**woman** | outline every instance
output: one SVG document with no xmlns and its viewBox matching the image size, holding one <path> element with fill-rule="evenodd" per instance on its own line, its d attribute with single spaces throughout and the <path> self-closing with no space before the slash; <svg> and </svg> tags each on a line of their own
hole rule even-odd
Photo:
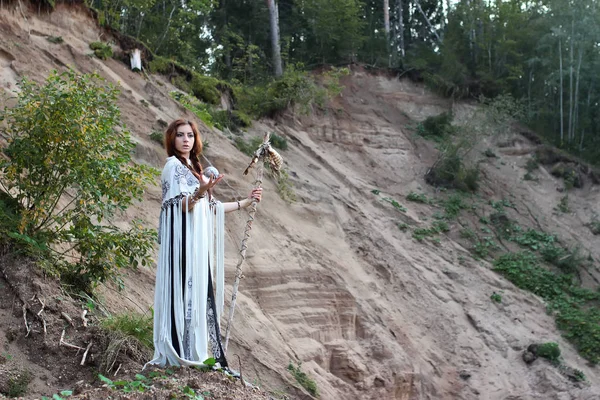
<svg viewBox="0 0 600 400">
<path fill-rule="evenodd" d="M 162 188 L 162 204 L 159 228 L 159 239 L 160 247 L 157 271 L 154 307 L 154 358 L 148 364 L 167 365 L 201 365 L 208 357 L 208 345 L 210 341 L 213 358 L 223 367 L 228 367 L 222 347 L 218 322 L 224 305 L 224 270 L 223 266 L 224 250 L 224 213 L 248 207 L 252 202 L 261 200 L 262 189 L 254 188 L 249 197 L 241 201 L 222 203 L 214 200 L 211 195 L 213 187 L 223 179 L 223 175 L 206 177 L 198 159 L 202 149 L 202 142 L 197 126 L 192 122 L 178 118 L 169 125 L 165 134 L 165 145 L 168 156 L 161 178 Z M 216 302 L 213 290 L 211 268 L 215 268 L 215 279 L 217 287 Z"/>
</svg>

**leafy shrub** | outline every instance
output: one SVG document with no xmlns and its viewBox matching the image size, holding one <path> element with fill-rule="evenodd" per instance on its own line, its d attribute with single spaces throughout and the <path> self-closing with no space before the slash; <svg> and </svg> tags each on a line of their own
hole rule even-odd
<svg viewBox="0 0 600 400">
<path fill-rule="evenodd" d="M 489 148 L 488 149 L 487 148 L 483 154 L 487 157 L 490 158 L 495 158 L 498 156 Z"/>
<path fill-rule="evenodd" d="M 41 257 L 40 263 L 48 273 L 54 274 L 88 292 L 98 283 L 117 276 L 118 269 L 149 262 L 150 252 L 156 233 L 135 221 L 129 230 L 123 231 L 110 224 L 110 219 L 126 209 L 136 200 L 141 200 L 146 186 L 159 174 L 148 166 L 131 164 L 131 152 L 134 146 L 127 131 L 119 121 L 120 112 L 116 105 L 118 91 L 104 82 L 98 75 L 77 75 L 73 70 L 59 74 L 53 71 L 43 86 L 28 80 L 21 81 L 17 105 L 10 109 L 6 108 L 0 111 L 0 120 L 6 121 L 0 131 L 9 140 L 5 152 L 7 158 L 0 162 L 1 184 L 8 201 L 3 201 L 4 206 L 12 205 L 11 212 L 1 209 L 8 220 L 15 219 L 7 234 L 15 245 Z"/>
<path fill-rule="evenodd" d="M 113 54 L 112 47 L 108 44 L 101 42 L 92 42 L 89 46 L 93 51 L 94 49 L 94 54 L 99 58 L 103 60 L 105 60 L 112 57 Z"/>
<path fill-rule="evenodd" d="M 406 207 L 405 207 L 399 203 L 394 199 L 387 197 L 381 199 L 383 200 L 390 203 L 395 209 L 401 212 L 405 212 L 407 211 Z"/>
<path fill-rule="evenodd" d="M 172 60 L 164 57 L 156 56 L 150 61 L 148 65 L 150 72 L 154 73 L 169 74 L 172 70 Z"/>
<path fill-rule="evenodd" d="M 302 112 L 307 113 L 315 106 L 320 107 L 324 106 L 328 94 L 327 90 L 319 86 L 313 78 L 306 72 L 300 71 L 290 66 L 281 78 L 268 82 L 262 85 L 258 85 L 251 87 L 237 87 L 235 93 L 238 100 L 238 108 L 255 118 L 274 115 L 278 112 L 295 105 L 299 106 Z"/>
<path fill-rule="evenodd" d="M 446 218 L 454 218 L 458 216 L 461 210 L 469 208 L 468 204 L 465 203 L 464 198 L 460 193 L 454 193 L 447 198 L 443 203 Z"/>
<path fill-rule="evenodd" d="M 288 149 L 288 146 L 287 139 L 274 133 L 271 133 L 270 138 L 270 142 L 273 147 L 280 150 L 284 150 L 284 151 Z"/>
<path fill-rule="evenodd" d="M 447 135 L 454 134 L 454 128 L 451 124 L 453 117 L 450 112 L 444 112 L 444 113 L 426 118 L 418 129 L 422 136 L 427 137 L 438 138 L 442 138 Z"/>
<path fill-rule="evenodd" d="M 160 132 L 154 131 L 149 135 L 149 136 L 151 140 L 156 141 L 154 142 L 158 143 L 162 146 L 164 146 L 164 134 Z"/>
<path fill-rule="evenodd" d="M 501 303 L 502 301 L 502 296 L 499 294 L 495 292 L 493 292 L 493 293 L 490 297 L 491 300 L 497 303 Z"/>
<path fill-rule="evenodd" d="M 553 342 L 548 342 L 546 343 L 540 344 L 537 348 L 536 354 L 540 357 L 546 358 L 550 361 L 554 362 L 558 362 L 561 354 L 561 352 L 558 344 Z"/>
<path fill-rule="evenodd" d="M 191 93 L 199 99 L 207 103 L 211 104 L 216 105 L 220 103 L 221 95 L 219 88 L 220 83 L 221 83 L 218 79 L 197 73 L 193 73 L 192 78 L 189 84 L 190 85 Z"/>
<path fill-rule="evenodd" d="M 454 188 L 466 192 L 473 192 L 478 189 L 479 171 L 478 167 L 469 168 L 465 167 L 460 157 L 455 153 L 452 152 L 448 153 L 442 153 L 434 165 L 430 168 L 425 177 L 426 182 L 432 186 L 441 187 Z"/>
<path fill-rule="evenodd" d="M 291 362 L 287 368 L 295 378 L 299 384 L 303 387 L 313 396 L 318 397 L 318 392 L 316 383 L 304 372 L 301 370 L 301 366 L 300 362 L 296 367 Z"/>
<path fill-rule="evenodd" d="M 252 119 L 244 113 L 240 111 L 236 110 L 218 110 L 212 112 L 212 116 L 214 120 L 216 126 L 222 129 L 227 128 L 231 130 L 236 131 L 240 128 L 248 127 L 252 125 Z"/>
<path fill-rule="evenodd" d="M 411 191 L 407 196 L 406 199 L 409 201 L 411 201 L 419 203 L 429 204 L 431 202 L 430 201 L 425 194 L 419 194 Z"/>
</svg>

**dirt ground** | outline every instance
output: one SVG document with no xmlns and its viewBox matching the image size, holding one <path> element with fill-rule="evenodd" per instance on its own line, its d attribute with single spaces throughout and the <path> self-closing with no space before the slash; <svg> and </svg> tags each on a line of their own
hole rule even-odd
<svg viewBox="0 0 600 400">
<path fill-rule="evenodd" d="M 508 200 L 514 205 L 507 214 L 524 226 L 556 234 L 564 245 L 580 247 L 592 260 L 600 260 L 599 240 L 585 225 L 600 213 L 600 189 L 586 176 L 584 187 L 569 191 L 570 213 L 561 213 L 555 209 L 565 194 L 563 181 L 551 175 L 551 165 L 539 167 L 533 181 L 523 179 L 526 164 L 539 145 L 524 136 L 520 127 L 509 127 L 493 136 L 484 136 L 471 154 L 482 170 L 480 194 L 469 199 L 471 207 L 449 223 L 449 231 L 433 240 L 416 241 L 410 231 L 430 226 L 448 193 L 428 186 L 423 177 L 436 158 L 435 144 L 415 135 L 415 125 L 427 117 L 451 110 L 458 121 L 468 120 L 476 108 L 473 104 L 455 103 L 439 98 L 421 85 L 384 74 L 374 74 L 357 67 L 343 81 L 345 89 L 326 111 L 318 110 L 308 116 L 291 111 L 275 120 L 257 121 L 244 135 L 245 139 L 271 131 L 286 138 L 290 148 L 282 153 L 297 200 L 290 205 L 278 196 L 276 182 L 268 179 L 252 231 L 228 356 L 241 359 L 246 380 L 262 390 L 252 397 L 236 382 L 215 374 L 200 385 L 194 371 L 180 370 L 175 377 L 156 377 L 155 398 L 168 398 L 168 391 L 185 387 L 222 394 L 215 398 L 312 398 L 286 369 L 291 362 L 297 364 L 316 382 L 321 399 L 489 399 L 590 400 L 600 398 L 600 375 L 597 368 L 589 365 L 561 335 L 541 299 L 519 289 L 491 270 L 489 262 L 472 258 L 471 245 L 459 232 L 467 227 L 480 231 L 480 218 L 491 213 L 490 201 Z M 96 71 L 123 89 L 119 102 L 123 119 L 134 136 L 136 161 L 162 168 L 165 157 L 162 147 L 148 138 L 151 132 L 161 130 L 161 122 L 181 117 L 198 120 L 170 98 L 171 84 L 162 77 L 134 73 L 118 60 L 101 61 L 89 55 L 88 43 L 106 38 L 82 8 L 59 5 L 51 15 L 28 10 L 26 21 L 15 7 L 0 10 L 0 85 L 8 92 L 15 89 L 17 80 L 23 76 L 42 81 L 52 69 L 70 66 L 81 72 Z M 1 267 L 6 273 L 0 280 L 0 339 L 4 359 L 0 359 L 0 384 L 26 370 L 34 377 L 25 397 L 33 398 L 79 387 L 83 398 L 142 398 L 146 395 L 121 395 L 95 381 L 102 353 L 94 344 L 81 368 L 82 350 L 58 344 L 64 328 L 66 342 L 84 348 L 97 337 L 91 328 L 81 328 L 81 302 L 63 302 L 60 287 L 39 276 L 31 283 L 31 266 L 16 264 L 5 257 Z M 201 126 L 208 144 L 206 159 L 226 175 L 216 194 L 225 201 L 247 196 L 254 177 L 241 175 L 249 160 L 232 145 L 232 134 Z M 126 273 L 123 293 L 108 285 L 100 288 L 99 298 L 110 313 L 147 312 L 153 301 L 154 267 Z M 582 370 L 588 382 L 573 383 L 551 364 L 539 359 L 529 366 L 521 358 L 529 343 L 558 342 L 566 365 Z M 226 225 L 226 283 L 230 291 L 247 214 L 228 214 Z M 130 208 L 120 223 L 124 226 L 135 216 L 156 227 L 160 206 L 159 185 L 148 188 L 144 203 Z M 599 263 L 595 261 L 580 273 L 583 284 L 596 288 L 600 278 Z M 125 359 L 117 377 L 131 378 L 141 371 L 141 363 Z M 414 191 L 436 200 L 432 205 L 409 202 L 405 197 Z M 48 43 L 46 36 L 62 36 L 64 44 Z M 502 303 L 490 302 L 491 293 L 502 293 Z M 399 213 L 390 200 L 403 204 L 407 211 Z M 63 319 L 61 311 L 73 317 L 74 326 Z M 497 156 L 489 159 L 482 154 L 487 148 Z M 31 333 L 27 334 L 22 304 Z"/>
</svg>

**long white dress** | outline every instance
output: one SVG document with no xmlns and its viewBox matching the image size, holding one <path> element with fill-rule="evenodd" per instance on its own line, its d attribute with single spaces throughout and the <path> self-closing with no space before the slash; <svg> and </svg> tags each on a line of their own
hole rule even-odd
<svg viewBox="0 0 600 400">
<path fill-rule="evenodd" d="M 224 211 L 221 203 L 203 198 L 196 203 L 191 211 L 185 212 L 185 204 L 191 199 L 190 195 L 198 190 L 200 182 L 185 165 L 175 157 L 169 157 L 162 172 L 162 204 L 159 228 L 159 239 L 160 247 L 157 268 L 154 308 L 154 358 L 147 364 L 168 365 L 202 365 L 209 357 L 208 348 L 210 343 L 213 357 L 223 368 L 227 365 L 221 344 L 219 326 L 219 317 L 222 313 L 224 301 Z M 211 266 L 215 268 L 216 301 L 212 287 Z"/>
</svg>

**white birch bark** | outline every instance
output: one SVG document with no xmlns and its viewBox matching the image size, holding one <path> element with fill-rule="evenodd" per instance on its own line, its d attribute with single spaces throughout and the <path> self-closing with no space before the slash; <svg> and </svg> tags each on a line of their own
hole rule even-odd
<svg viewBox="0 0 600 400">
<path fill-rule="evenodd" d="M 280 50 L 279 29 L 278 8 L 275 0 L 266 0 L 268 6 L 270 17 L 271 40 L 272 48 L 272 53 L 274 72 L 275 76 L 279 77 L 283 75 L 281 56 Z"/>
</svg>

